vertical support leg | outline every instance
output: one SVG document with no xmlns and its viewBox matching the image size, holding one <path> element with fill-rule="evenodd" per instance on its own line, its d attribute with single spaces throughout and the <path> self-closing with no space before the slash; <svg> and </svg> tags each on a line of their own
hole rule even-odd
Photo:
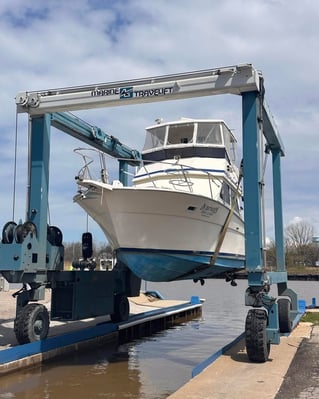
<svg viewBox="0 0 319 399">
<path fill-rule="evenodd" d="M 125 186 L 128 186 L 128 164 L 126 161 L 120 160 L 119 163 L 119 179 L 121 183 Z"/>
<path fill-rule="evenodd" d="M 281 172 L 280 163 L 281 153 L 279 149 L 273 149 L 272 152 L 273 179 L 273 190 L 274 212 L 275 238 L 276 250 L 277 271 L 286 271 L 285 259 L 284 246 L 283 221 L 282 204 L 281 181 Z"/>
<path fill-rule="evenodd" d="M 254 285 L 262 285 L 262 273 L 264 270 L 262 248 L 262 220 L 260 176 L 260 149 L 261 133 L 259 125 L 260 115 L 260 101 L 258 92 L 250 92 L 242 94 L 243 106 L 243 155 L 244 177 L 244 197 L 245 219 L 245 238 L 246 268 L 248 273 L 252 272 L 260 274 L 258 277 L 248 281 Z"/>
<path fill-rule="evenodd" d="M 265 269 L 263 252 L 264 232 L 263 186 L 261 176 L 262 126 L 262 114 L 260 94 L 257 92 L 249 92 L 242 95 L 243 105 L 243 143 L 244 189 L 245 227 L 245 235 L 246 269 L 248 273 L 248 287 L 245 301 L 246 305 L 256 308 L 263 307 L 268 310 L 268 315 L 265 310 L 254 309 L 249 311 L 247 316 L 245 329 L 246 335 L 246 347 L 249 358 L 253 361 L 266 361 L 270 350 L 270 343 L 279 343 L 280 338 L 278 324 L 278 308 L 274 298 L 268 296 L 269 286 Z"/>
<path fill-rule="evenodd" d="M 32 117 L 31 122 L 30 153 L 30 163 L 29 170 L 30 174 L 29 179 L 30 188 L 27 207 L 27 220 L 33 222 L 36 226 L 38 234 L 39 246 L 40 250 L 38 256 L 38 264 L 45 266 L 46 262 L 45 258 L 46 254 L 47 226 L 48 199 L 49 179 L 50 136 L 50 125 L 51 123 L 50 114 L 46 114 L 39 117 Z"/>
<path fill-rule="evenodd" d="M 298 313 L 298 303 L 297 294 L 292 290 L 287 287 L 287 278 L 284 247 L 284 238 L 283 219 L 282 204 L 281 181 L 281 170 L 280 165 L 281 151 L 278 149 L 272 149 L 273 177 L 273 190 L 274 212 L 275 237 L 276 253 L 277 272 L 284 272 L 286 275 L 286 281 L 282 281 L 277 284 L 278 292 L 278 296 L 288 296 L 290 299 L 290 320 L 294 320 Z"/>
</svg>

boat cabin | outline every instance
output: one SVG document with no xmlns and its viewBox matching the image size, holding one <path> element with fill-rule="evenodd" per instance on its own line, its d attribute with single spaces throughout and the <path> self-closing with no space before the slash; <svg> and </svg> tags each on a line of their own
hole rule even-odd
<svg viewBox="0 0 319 399">
<path fill-rule="evenodd" d="M 162 123 L 146 128 L 146 138 L 142 154 L 144 160 L 153 161 L 159 161 L 167 159 L 173 159 L 177 157 L 184 158 L 196 157 L 207 158 L 226 158 L 230 164 L 237 164 L 237 143 L 235 138 L 223 120 L 199 120 L 181 119 L 180 121 L 167 123 Z"/>
</svg>

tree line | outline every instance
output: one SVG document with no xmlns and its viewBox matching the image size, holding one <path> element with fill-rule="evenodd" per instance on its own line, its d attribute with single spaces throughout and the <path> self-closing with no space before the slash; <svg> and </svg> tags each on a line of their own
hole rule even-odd
<svg viewBox="0 0 319 399">
<path fill-rule="evenodd" d="M 287 270 L 292 269 L 303 269 L 306 267 L 314 267 L 318 265 L 319 257 L 319 245 L 313 242 L 314 228 L 311 224 L 303 221 L 293 223 L 287 226 L 284 233 L 285 245 L 285 257 Z M 276 267 L 276 259 L 275 242 L 271 240 L 266 249 L 266 261 L 268 267 Z"/>
<path fill-rule="evenodd" d="M 306 267 L 315 267 L 319 260 L 319 245 L 313 242 L 314 229 L 312 225 L 306 222 L 300 221 L 302 222 L 293 223 L 287 226 L 285 230 L 285 250 L 286 266 L 287 270 L 292 269 L 303 269 Z M 64 243 L 65 256 L 65 264 L 72 264 L 72 260 L 79 260 L 82 256 L 82 246 L 80 242 L 73 242 L 69 243 Z M 112 258 L 112 247 L 107 243 L 93 243 L 93 253 L 98 264 L 101 259 Z M 270 241 L 265 250 L 266 254 L 266 263 L 269 268 L 276 268 L 276 258 L 275 243 L 274 241 Z"/>
<path fill-rule="evenodd" d="M 71 243 L 64 242 L 64 261 L 66 266 L 71 265 L 73 261 L 78 261 L 82 256 L 82 242 L 69 242 Z M 96 260 L 97 264 L 99 264 L 101 260 L 112 258 L 112 250 L 111 246 L 107 243 L 99 243 L 97 244 L 93 242 L 93 256 Z"/>
</svg>

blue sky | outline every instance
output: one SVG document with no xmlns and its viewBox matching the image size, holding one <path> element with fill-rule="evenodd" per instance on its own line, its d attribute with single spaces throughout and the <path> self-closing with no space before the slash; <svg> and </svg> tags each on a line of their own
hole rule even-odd
<svg viewBox="0 0 319 399">
<path fill-rule="evenodd" d="M 15 97 L 18 92 L 131 79 L 245 63 L 251 63 L 264 74 L 267 101 L 277 123 L 287 153 L 282 162 L 284 220 L 285 226 L 295 220 L 303 220 L 311 223 L 319 235 L 318 187 L 319 117 L 318 81 L 319 62 L 319 3 L 312 0 L 297 1 L 271 0 L 155 0 L 116 0 L 38 1 L 2 0 L 0 4 L 0 49 L 1 53 L 0 74 L 0 177 L 2 184 L 0 200 L 0 226 L 12 218 L 13 211 L 12 202 L 16 116 Z M 234 96 L 217 96 L 188 100 L 77 112 L 79 116 L 116 136 L 127 145 L 141 150 L 144 139 L 144 127 L 152 124 L 158 116 L 168 121 L 182 117 L 223 118 L 241 140 L 241 99 Z M 82 164 L 80 158 L 73 153 L 73 149 L 83 144 L 57 131 L 53 131 L 51 151 L 50 221 L 61 228 L 66 241 L 78 241 L 86 227 L 86 217 L 72 199 L 77 187 L 73 179 Z M 27 147 L 27 117 L 23 114 L 18 116 L 17 181 L 15 220 L 25 219 Z M 266 202 L 267 235 L 272 236 L 272 206 Z M 90 226 L 99 242 L 104 238 L 91 221 Z M 268 200 L 272 191 L 266 187 Z M 110 168 L 114 170 L 114 164 L 110 162 Z"/>
</svg>

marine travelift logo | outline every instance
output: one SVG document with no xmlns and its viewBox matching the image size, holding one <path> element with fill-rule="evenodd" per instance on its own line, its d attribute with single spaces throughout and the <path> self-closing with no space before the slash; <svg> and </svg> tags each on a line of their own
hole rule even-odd
<svg viewBox="0 0 319 399">
<path fill-rule="evenodd" d="M 119 95 L 119 99 L 129 99 L 139 97 L 151 97 L 164 96 L 173 93 L 173 87 L 161 87 L 150 89 L 141 89 L 137 90 L 132 86 L 128 86 L 124 87 L 117 88 L 119 87 L 107 88 L 98 88 L 91 91 L 91 96 L 95 97 L 106 96 L 114 96 Z"/>
<path fill-rule="evenodd" d="M 120 99 L 132 98 L 133 96 L 133 87 L 122 87 L 124 88 L 120 88 Z"/>
</svg>

